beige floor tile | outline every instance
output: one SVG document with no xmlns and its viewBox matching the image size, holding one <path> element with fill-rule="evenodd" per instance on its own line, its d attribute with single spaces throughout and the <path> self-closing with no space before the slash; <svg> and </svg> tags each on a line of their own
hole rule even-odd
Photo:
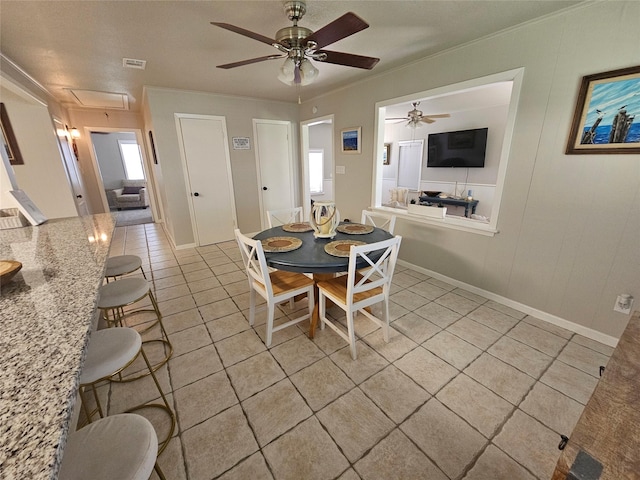
<svg viewBox="0 0 640 480">
<path fill-rule="evenodd" d="M 390 363 L 365 343 L 357 340 L 356 344 L 357 360 L 352 359 L 349 347 L 345 347 L 337 351 L 330 356 L 331 360 L 346 373 L 349 378 L 358 384 L 384 368 Z"/>
<path fill-rule="evenodd" d="M 163 315 L 163 324 L 167 332 L 170 336 L 174 333 L 203 323 L 203 321 L 198 310 L 196 308 L 170 315 Z"/>
<path fill-rule="evenodd" d="M 174 350 L 174 356 L 178 356 L 212 344 L 212 343 L 207 330 L 204 324 L 199 324 L 199 325 L 177 332 L 172 335 L 171 340 Z"/>
<path fill-rule="evenodd" d="M 230 315 L 239 311 L 239 309 L 231 298 L 220 300 L 197 308 L 199 310 L 205 322 Z"/>
<path fill-rule="evenodd" d="M 435 302 L 452 310 L 462 315 L 466 315 L 477 308 L 478 308 L 479 304 L 473 301 L 454 293 L 450 292 L 437 298 Z"/>
<path fill-rule="evenodd" d="M 390 300 L 394 302 L 403 306 L 409 310 L 412 311 L 422 306 L 427 304 L 430 300 L 422 296 L 416 294 L 408 290 L 401 290 L 401 291 L 390 296 Z"/>
<path fill-rule="evenodd" d="M 407 289 L 427 299 L 432 301 L 446 294 L 449 290 L 444 289 L 437 285 L 427 282 L 421 282 L 411 286 Z"/>
<path fill-rule="evenodd" d="M 450 332 L 482 350 L 485 350 L 499 339 L 501 335 L 500 333 L 468 318 L 469 317 L 465 317 L 446 328 L 446 331 Z"/>
<path fill-rule="evenodd" d="M 189 288 L 192 293 L 197 293 L 202 291 L 209 290 L 213 289 L 217 287 L 221 287 L 220 281 L 215 277 L 209 277 L 202 279 L 198 280 L 189 282 Z"/>
<path fill-rule="evenodd" d="M 614 348 L 583 336 L 576 334 L 572 339 L 573 342 L 591 349 L 596 351 L 608 357 L 609 357 L 613 354 Z"/>
<path fill-rule="evenodd" d="M 598 383 L 598 378 L 592 376 L 566 364 L 561 361 L 556 360 L 543 375 L 540 381 L 545 384 L 561 392 L 582 404 L 585 406 Z"/>
<path fill-rule="evenodd" d="M 486 298 L 480 295 L 471 292 L 462 288 L 455 288 L 455 289 L 451 291 L 456 294 L 466 298 L 479 304 L 482 304 L 487 302 Z"/>
<path fill-rule="evenodd" d="M 329 480 L 337 477 L 349 467 L 348 461 L 340 452 L 332 439 L 324 430 L 316 418 L 311 417 L 264 448 L 263 453 L 276 478 L 284 480 Z M 310 459 L 318 459 L 311 462 Z"/>
<path fill-rule="evenodd" d="M 179 267 L 175 266 L 177 267 L 172 267 L 165 269 L 156 270 L 154 269 L 152 273 L 153 278 L 156 279 L 160 279 L 176 275 L 178 275 L 182 274 L 182 272 Z"/>
<path fill-rule="evenodd" d="M 160 290 L 175 287 L 181 285 L 186 284 L 186 281 L 181 273 L 177 275 L 175 275 L 163 278 L 158 279 L 154 279 L 154 283 L 156 290 Z"/>
<path fill-rule="evenodd" d="M 329 358 L 325 358 L 292 375 L 290 379 L 306 400 L 312 410 L 317 411 L 337 398 L 353 388 L 355 385 Z"/>
<path fill-rule="evenodd" d="M 220 287 L 216 287 L 214 288 L 200 291 L 192 294 L 195 302 L 198 307 L 202 306 L 225 299 L 229 298 L 228 294 L 224 288 Z"/>
<path fill-rule="evenodd" d="M 462 374 L 457 376 L 442 389 L 436 396 L 438 400 L 468 422 L 488 438 L 492 437 L 500 425 L 506 421 L 507 417 L 513 410 L 514 406 L 468 376 Z"/>
<path fill-rule="evenodd" d="M 583 410 L 583 405 L 563 394 L 547 386 L 542 383 L 538 382 L 520 405 L 521 410 L 535 418 L 548 427 L 554 430 L 559 434 L 563 434 L 569 436 L 573 430 Z"/>
<path fill-rule="evenodd" d="M 384 439 L 372 448 L 370 452 L 355 465 L 355 469 L 363 480 L 447 480 L 447 476 L 439 469 L 400 431 L 396 429 Z"/>
<path fill-rule="evenodd" d="M 289 379 L 285 379 L 248 398 L 241 403 L 260 446 L 263 447 L 313 414 L 301 395 L 297 391 Z"/>
<path fill-rule="evenodd" d="M 182 438 L 190 480 L 209 480 L 225 472 L 245 458 L 258 451 L 258 445 L 249 426 L 240 405 L 230 408 L 182 433 Z"/>
<path fill-rule="evenodd" d="M 525 322 L 564 338 L 571 339 L 574 335 L 574 333 L 561 327 L 554 325 L 550 323 L 531 316 L 525 316 L 524 321 Z"/>
<path fill-rule="evenodd" d="M 554 357 L 558 354 L 567 343 L 568 340 L 536 327 L 527 323 L 521 322 L 508 332 L 507 335 L 548 355 Z"/>
<path fill-rule="evenodd" d="M 194 426 L 216 415 L 220 412 L 238 403 L 238 399 L 229 381 L 225 372 L 218 372 L 179 389 L 174 392 L 175 399 L 177 408 L 179 412 L 179 421 L 181 430 L 185 431 Z"/>
<path fill-rule="evenodd" d="M 191 295 L 187 285 L 184 284 L 168 288 L 158 289 L 155 292 L 156 300 L 159 302 L 163 302 L 184 296 Z"/>
<path fill-rule="evenodd" d="M 230 315 L 207 322 L 206 325 L 212 339 L 215 342 L 231 336 L 251 328 L 247 320 L 242 313 L 237 312 Z"/>
<path fill-rule="evenodd" d="M 427 340 L 440 331 L 441 328 L 422 317 L 414 313 L 408 313 L 395 321 L 393 324 L 393 328 L 417 343 L 420 344 Z"/>
<path fill-rule="evenodd" d="M 189 295 L 163 302 L 159 302 L 159 308 L 163 316 L 168 316 L 177 313 L 183 312 L 192 309 L 196 307 L 195 303 L 192 297 Z"/>
<path fill-rule="evenodd" d="M 266 347 L 254 331 L 250 329 L 216 343 L 216 348 L 225 367 L 228 367 L 266 350 Z"/>
<path fill-rule="evenodd" d="M 313 342 L 328 355 L 330 355 L 338 350 L 343 348 L 346 344 L 345 340 L 332 330 L 325 327 L 325 329 L 316 328 L 314 335 Z M 303 332 L 304 334 L 308 334 L 306 327 Z"/>
<path fill-rule="evenodd" d="M 413 415 L 400 426 L 401 430 L 416 443 L 419 448 L 441 469 L 451 478 L 456 478 L 462 473 L 486 444 L 487 440 L 463 420 L 445 407 L 433 397 Z"/>
<path fill-rule="evenodd" d="M 196 262 L 183 265 L 179 265 L 181 270 L 186 278 L 190 274 L 194 274 L 195 278 L 199 275 L 203 275 L 204 274 L 195 272 L 206 272 L 211 273 L 208 264 L 203 260 L 201 260 Z M 205 275 L 207 276 L 201 278 L 208 277 L 210 275 Z"/>
<path fill-rule="evenodd" d="M 227 368 L 227 372 L 239 398 L 243 400 L 263 390 L 285 378 L 286 375 L 270 353 L 264 352 L 256 355 Z"/>
<path fill-rule="evenodd" d="M 498 311 L 516 319 L 520 320 L 526 317 L 526 314 L 513 308 L 507 306 L 499 303 L 493 300 L 488 300 L 484 305 L 494 310 Z"/>
<path fill-rule="evenodd" d="M 490 354 L 484 353 L 469 366 L 464 371 L 464 373 L 514 405 L 519 404 L 535 382 L 534 378 L 505 363 Z"/>
<path fill-rule="evenodd" d="M 420 280 L 413 276 L 409 275 L 405 272 L 395 272 L 392 280 L 395 285 L 405 288 L 407 288 L 420 282 Z"/>
<path fill-rule="evenodd" d="M 493 309 L 485 305 L 482 305 L 467 315 L 468 318 L 486 326 L 503 334 L 507 332 L 517 324 L 519 320 L 499 311 Z"/>
<path fill-rule="evenodd" d="M 599 377 L 599 367 L 607 364 L 609 357 L 591 349 L 583 346 L 575 342 L 569 342 L 558 357 L 558 359 L 593 376 Z"/>
<path fill-rule="evenodd" d="M 499 449 L 493 445 L 489 445 L 476 462 L 472 469 L 463 477 L 463 480 L 535 480 L 535 478 L 524 468 Z"/>
<path fill-rule="evenodd" d="M 194 271 L 183 272 L 183 274 L 187 282 L 187 283 L 196 281 L 211 277 L 213 277 L 214 274 L 203 261 L 204 267 Z"/>
<path fill-rule="evenodd" d="M 456 375 L 460 372 L 456 369 L 437 356 L 422 347 L 418 347 L 393 364 L 402 371 L 428 392 L 434 394 L 438 391 Z"/>
<path fill-rule="evenodd" d="M 228 264 L 219 265 L 211 267 L 212 270 L 215 275 L 220 275 L 233 272 L 240 271 L 244 272 L 244 270 L 239 267 L 234 263 L 226 263 Z"/>
<path fill-rule="evenodd" d="M 227 472 L 218 478 L 218 480 L 272 480 L 273 478 L 268 468 L 262 453 L 258 452 L 249 457 Z"/>
<path fill-rule="evenodd" d="M 390 322 L 393 322 L 405 315 L 412 313 L 408 309 L 394 302 L 390 298 L 389 307 L 389 318 Z"/>
<path fill-rule="evenodd" d="M 309 339 L 298 330 L 298 335 L 294 338 L 282 344 L 271 348 L 271 353 L 288 375 L 290 375 L 315 362 L 325 357 L 325 353 L 321 350 Z"/>
<path fill-rule="evenodd" d="M 480 349 L 476 347 L 456 336 L 446 331 L 441 331 L 433 337 L 422 344 L 426 348 L 459 370 L 463 369 L 482 353 Z"/>
<path fill-rule="evenodd" d="M 415 382 L 396 367 L 391 365 L 359 385 L 366 395 L 374 401 L 379 408 L 397 424 L 402 422 L 419 407 L 423 405 L 430 397 L 429 393 L 415 383 Z"/>
<path fill-rule="evenodd" d="M 338 478 L 337 480 L 361 480 L 361 478 L 353 469 L 349 469 Z"/>
<path fill-rule="evenodd" d="M 179 356 L 173 357 L 169 360 L 169 365 L 171 373 L 171 382 L 174 391 L 178 389 L 212 374 L 221 371 L 223 367 L 218 355 L 213 345 L 209 345 Z"/>
<path fill-rule="evenodd" d="M 305 336 L 300 328 L 296 326 L 308 321 L 305 320 L 299 323 L 274 332 L 272 332 L 272 340 L 270 348 L 273 348 L 278 345 L 282 344 L 300 336 Z M 255 330 L 261 339 L 266 343 L 267 334 L 266 331 L 266 321 L 264 324 L 256 325 Z M 282 317 L 279 319 L 274 320 L 274 327 L 292 320 L 291 318 L 286 317 Z M 298 316 L 301 314 L 297 313 L 293 316 Z"/>
<path fill-rule="evenodd" d="M 328 405 L 317 413 L 318 418 L 350 462 L 355 462 L 376 443 L 388 434 L 396 425 L 359 389 L 355 388 Z"/>
<path fill-rule="evenodd" d="M 181 441 L 179 437 L 174 437 L 160 456 L 158 457 L 157 462 L 163 473 L 167 479 L 178 480 L 187 480 L 184 458 L 182 452 Z M 159 478 L 154 471 L 149 480 L 159 480 Z"/>
<path fill-rule="evenodd" d="M 239 271 L 234 271 L 217 276 L 217 280 L 218 279 L 222 285 L 226 285 L 244 280 L 246 281 L 246 273 L 243 271 L 237 270 Z M 213 264 L 212 267 L 213 269 Z"/>
<path fill-rule="evenodd" d="M 452 324 L 461 318 L 462 316 L 458 313 L 434 302 L 432 302 L 418 309 L 414 313 L 428 320 L 441 328 L 445 328 Z"/>
<path fill-rule="evenodd" d="M 544 480 L 551 478 L 559 455 L 558 445 L 560 438 L 557 434 L 533 418 L 517 409 L 514 414 L 508 421 L 493 441 L 495 445 L 536 475 L 539 479 Z"/>
<path fill-rule="evenodd" d="M 487 352 L 492 355 L 511 365 L 535 378 L 538 379 L 553 359 L 547 355 L 506 336 L 496 342 Z"/>
<path fill-rule="evenodd" d="M 392 362 L 400 358 L 419 345 L 403 334 L 398 331 L 393 327 L 389 327 L 389 341 L 385 342 L 382 329 L 380 328 L 362 339 L 377 352 L 384 357 L 390 362 Z"/>
</svg>

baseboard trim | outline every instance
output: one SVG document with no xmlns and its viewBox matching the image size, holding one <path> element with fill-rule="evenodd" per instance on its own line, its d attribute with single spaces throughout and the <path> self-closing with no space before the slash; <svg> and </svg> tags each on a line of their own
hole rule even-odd
<svg viewBox="0 0 640 480">
<path fill-rule="evenodd" d="M 616 346 L 619 339 L 590 328 L 578 324 L 549 313 L 482 289 L 424 268 L 399 259 L 398 264 L 466 290 L 470 292 L 500 303 L 521 312 L 591 339 L 612 347 Z"/>
</svg>

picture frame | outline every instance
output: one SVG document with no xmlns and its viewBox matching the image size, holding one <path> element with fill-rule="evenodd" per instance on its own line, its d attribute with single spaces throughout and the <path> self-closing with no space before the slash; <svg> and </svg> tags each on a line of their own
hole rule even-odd
<svg viewBox="0 0 640 480">
<path fill-rule="evenodd" d="M 640 120 L 640 75 L 640 65 L 626 68 L 589 75 L 582 78 L 565 152 L 567 154 L 640 154 L 640 121 L 634 121 L 634 115 Z"/>
<path fill-rule="evenodd" d="M 341 130 L 341 149 L 342 153 L 349 154 L 361 154 L 361 127 L 353 127 Z"/>
<path fill-rule="evenodd" d="M 10 165 L 24 165 L 24 161 L 18 146 L 7 112 L 4 103 L 0 103 L 0 126 L 1 128 L 7 155 L 9 159 Z"/>
<path fill-rule="evenodd" d="M 384 144 L 383 155 L 383 165 L 390 165 L 391 147 L 391 143 L 386 143 Z"/>
</svg>

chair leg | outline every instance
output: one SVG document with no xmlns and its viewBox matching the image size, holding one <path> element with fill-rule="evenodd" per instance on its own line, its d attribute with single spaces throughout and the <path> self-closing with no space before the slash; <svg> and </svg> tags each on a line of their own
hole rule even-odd
<svg viewBox="0 0 640 480">
<path fill-rule="evenodd" d="M 275 313 L 275 305 L 271 304 L 268 307 L 268 315 L 266 327 L 266 347 L 270 347 L 272 342 L 273 326 L 274 319 Z"/>
<path fill-rule="evenodd" d="M 383 337 L 385 342 L 388 343 L 389 341 L 389 316 L 390 318 L 389 312 L 389 308 L 388 301 L 384 299 L 382 308 L 383 312 Z"/>
<path fill-rule="evenodd" d="M 347 324 L 349 340 L 350 347 L 352 359 L 356 360 L 357 356 L 356 347 L 355 332 L 354 323 L 353 312 L 347 312 Z"/>
<path fill-rule="evenodd" d="M 308 303 L 309 319 L 310 325 L 313 321 L 313 314 L 315 306 L 315 304 L 313 290 L 311 290 L 307 295 Z M 321 325 L 321 329 L 324 329 L 324 325 L 321 321 L 320 323 Z"/>
<path fill-rule="evenodd" d="M 254 325 L 255 318 L 256 302 L 256 293 L 254 289 L 250 286 L 250 301 L 249 322 L 250 326 Z"/>
</svg>

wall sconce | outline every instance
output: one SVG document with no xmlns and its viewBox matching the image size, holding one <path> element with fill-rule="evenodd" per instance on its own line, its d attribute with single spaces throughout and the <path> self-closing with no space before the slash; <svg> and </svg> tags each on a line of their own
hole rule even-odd
<svg viewBox="0 0 640 480">
<path fill-rule="evenodd" d="M 76 139 L 80 138 L 80 134 L 77 128 L 73 127 L 69 128 L 66 124 L 65 127 L 68 133 L 71 140 L 73 151 L 77 161 L 79 161 L 78 151 L 76 143 Z"/>
</svg>

